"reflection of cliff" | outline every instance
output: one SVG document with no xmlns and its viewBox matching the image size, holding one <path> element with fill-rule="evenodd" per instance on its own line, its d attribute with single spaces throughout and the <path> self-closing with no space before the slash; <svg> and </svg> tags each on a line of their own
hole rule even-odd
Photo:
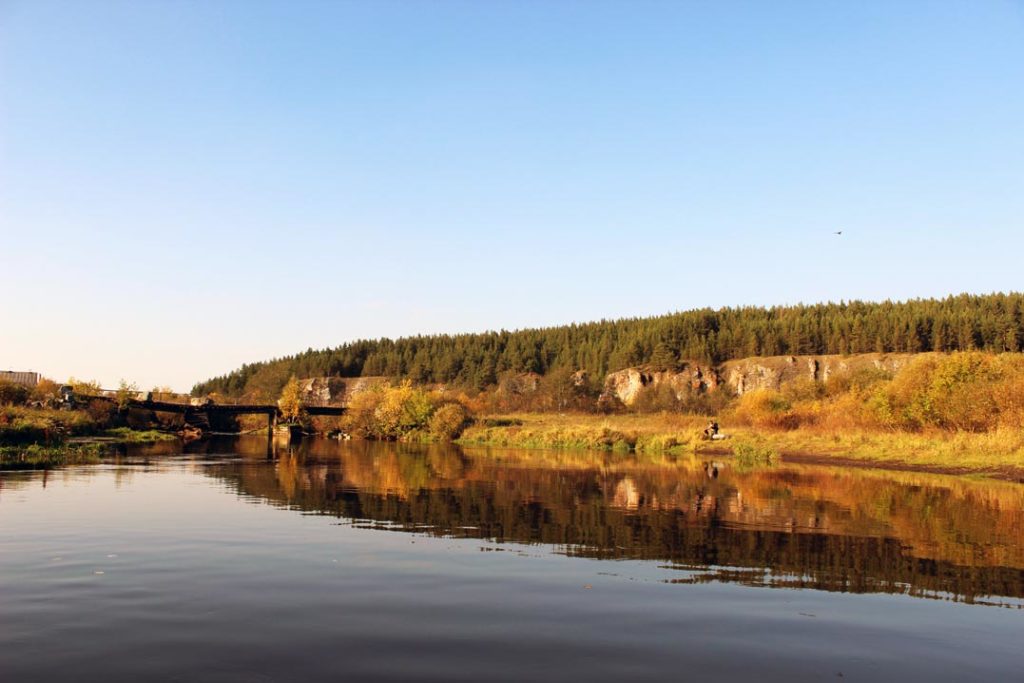
<svg viewBox="0 0 1024 683">
<path fill-rule="evenodd" d="M 765 568 L 788 581 L 833 590 L 872 591 L 949 592 L 967 599 L 989 594 L 1024 598 L 1024 487 L 998 482 L 975 482 L 922 475 L 888 475 L 823 468 L 779 468 L 741 472 L 704 466 L 701 462 L 644 464 L 608 460 L 604 455 L 583 455 L 555 466 L 537 466 L 530 455 L 511 453 L 473 458 L 452 447 L 417 448 L 378 444 L 314 442 L 312 448 L 281 455 L 271 464 L 225 463 L 210 470 L 234 483 L 242 492 L 298 508 L 441 534 L 554 545 L 568 553 L 600 557 L 654 559 L 691 567 Z M 739 574 L 735 580 L 752 580 L 750 574 Z"/>
</svg>

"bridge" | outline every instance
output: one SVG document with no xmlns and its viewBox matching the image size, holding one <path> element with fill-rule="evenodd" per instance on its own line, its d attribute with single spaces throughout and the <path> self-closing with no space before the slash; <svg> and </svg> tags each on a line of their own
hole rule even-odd
<svg viewBox="0 0 1024 683">
<path fill-rule="evenodd" d="M 128 407 L 159 412 L 182 414 L 186 424 L 194 426 L 206 431 L 210 431 L 210 416 L 261 415 L 267 415 L 268 434 L 272 432 L 282 414 L 278 406 L 273 404 L 221 404 L 210 402 L 194 405 L 190 403 L 179 403 L 130 398 L 123 404 Z M 304 406 L 302 410 L 306 414 L 312 416 L 342 416 L 347 408 L 339 406 Z M 91 400 L 98 399 L 118 403 L 114 397 L 89 395 L 79 397 L 80 399 Z"/>
</svg>

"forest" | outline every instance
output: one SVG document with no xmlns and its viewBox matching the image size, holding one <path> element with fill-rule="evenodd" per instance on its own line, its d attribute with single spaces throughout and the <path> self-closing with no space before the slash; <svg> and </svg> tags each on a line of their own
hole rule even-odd
<svg viewBox="0 0 1024 683">
<path fill-rule="evenodd" d="M 195 384 L 193 395 L 252 396 L 276 397 L 290 377 L 327 377 L 384 376 L 421 383 L 443 383 L 468 390 L 480 390 L 494 385 L 503 374 L 533 372 L 543 375 L 555 370 L 586 371 L 592 382 L 600 382 L 608 372 L 635 366 L 672 370 L 686 360 L 715 364 L 734 359 L 756 356 L 888 352 L 963 351 L 1016 352 L 1024 349 L 1024 293 L 998 293 L 983 295 L 961 294 L 944 298 L 875 303 L 858 301 L 787 306 L 699 309 L 651 317 L 610 320 L 546 328 L 466 334 L 418 336 L 396 339 L 360 340 L 321 350 L 310 349 L 287 357 L 246 364 L 228 374 Z"/>
</svg>

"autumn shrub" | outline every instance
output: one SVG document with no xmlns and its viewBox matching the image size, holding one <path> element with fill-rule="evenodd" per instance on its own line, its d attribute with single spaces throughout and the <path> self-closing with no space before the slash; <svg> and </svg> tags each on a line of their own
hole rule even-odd
<svg viewBox="0 0 1024 683">
<path fill-rule="evenodd" d="M 31 400 L 39 402 L 44 405 L 53 405 L 60 401 L 59 384 L 47 378 L 41 378 L 37 384 L 31 391 Z"/>
<path fill-rule="evenodd" d="M 885 386 L 877 387 L 868 399 L 878 425 L 909 430 L 936 428 L 954 431 L 981 431 L 995 428 L 1000 422 L 1001 409 L 997 401 L 998 388 L 1005 377 L 993 355 L 974 352 L 962 352 L 942 356 L 936 355 L 922 356 L 898 373 L 892 381 Z"/>
<path fill-rule="evenodd" d="M 81 380 L 74 377 L 69 377 L 66 384 L 72 387 L 75 394 L 82 395 L 98 395 L 102 394 L 102 389 L 100 383 L 95 380 Z"/>
<path fill-rule="evenodd" d="M 791 411 L 792 405 L 790 401 L 778 391 L 769 389 L 757 389 L 742 394 L 737 400 L 729 412 L 730 418 L 744 424 L 760 428 L 790 429 L 799 426 L 799 421 L 795 414 Z"/>
<path fill-rule="evenodd" d="M 373 438 L 376 434 L 376 410 L 383 397 L 386 387 L 382 384 L 354 394 L 349 401 L 342 422 L 343 429 L 354 436 L 362 438 Z"/>
<path fill-rule="evenodd" d="M 425 427 L 433 409 L 430 398 L 426 391 L 413 387 L 410 382 L 405 382 L 396 387 L 386 387 L 380 394 L 380 399 L 373 413 L 373 436 L 387 440 L 395 440 L 410 432 Z"/>
<path fill-rule="evenodd" d="M 0 405 L 22 405 L 27 401 L 31 393 L 29 388 L 20 384 L 0 380 Z"/>
<path fill-rule="evenodd" d="M 297 378 L 293 374 L 282 388 L 280 396 L 277 403 L 283 419 L 288 422 L 295 423 L 301 423 L 304 416 L 304 404 L 301 386 Z"/>
<path fill-rule="evenodd" d="M 407 381 L 397 386 L 380 385 L 357 394 L 350 400 L 346 414 L 342 421 L 344 429 L 354 436 L 371 439 L 390 440 L 431 439 L 450 439 L 458 436 L 468 420 L 470 412 L 462 405 L 444 397 L 440 394 L 416 387 Z"/>
<path fill-rule="evenodd" d="M 434 438 L 444 441 L 449 441 L 458 438 L 470 421 L 467 409 L 459 403 L 449 402 L 441 405 L 434 411 L 429 420 L 429 432 Z"/>
<path fill-rule="evenodd" d="M 930 354 L 920 356 L 890 379 L 882 372 L 865 372 L 826 384 L 826 398 L 816 400 L 800 400 L 793 403 L 790 412 L 802 424 L 820 424 L 835 428 L 853 427 L 906 431 L 937 430 L 977 432 L 1024 426 L 1024 357 L 1019 354 L 991 354 L 979 352 L 959 352 L 946 355 Z"/>
<path fill-rule="evenodd" d="M 92 420 L 100 426 L 109 426 L 114 422 L 117 412 L 117 408 L 115 404 L 109 400 L 99 399 L 91 399 L 85 405 L 84 410 Z"/>
<path fill-rule="evenodd" d="M 1019 429 L 1024 428 L 1024 367 L 1010 368 L 1008 373 L 992 388 L 992 395 L 999 412 L 999 421 L 1001 426 Z"/>
</svg>

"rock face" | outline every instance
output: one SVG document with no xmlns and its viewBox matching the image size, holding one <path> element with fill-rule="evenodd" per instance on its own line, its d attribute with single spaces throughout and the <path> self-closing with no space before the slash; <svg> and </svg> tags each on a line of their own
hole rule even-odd
<svg viewBox="0 0 1024 683">
<path fill-rule="evenodd" d="M 680 400 L 689 394 L 721 389 L 737 395 L 756 389 L 768 389 L 779 390 L 785 384 L 803 378 L 824 382 L 835 376 L 871 369 L 895 374 L 919 354 L 862 354 L 850 356 L 830 355 L 758 357 L 729 361 L 717 367 L 687 362 L 681 371 L 654 371 L 642 368 L 629 368 L 608 374 L 605 381 L 603 397 L 614 397 L 629 407 L 635 402 L 641 390 L 649 386 L 669 385 Z"/>
<path fill-rule="evenodd" d="M 656 371 L 639 368 L 630 368 L 607 374 L 605 381 L 603 395 L 613 396 L 627 406 L 635 402 L 641 390 L 649 386 L 669 385 L 679 399 L 694 393 L 717 389 L 719 385 L 719 376 L 715 369 L 709 366 L 692 363 L 685 363 L 682 369 L 677 371 Z"/>
<path fill-rule="evenodd" d="M 780 389 L 784 384 L 802 378 L 825 382 L 834 376 L 866 369 L 876 369 L 894 374 L 907 365 L 916 354 L 860 354 L 852 356 L 829 355 L 807 356 L 783 356 L 750 358 L 725 362 L 719 369 L 725 385 L 736 396 L 755 389 Z"/>
<path fill-rule="evenodd" d="M 824 382 L 835 376 L 866 370 L 878 370 L 895 374 L 920 354 L 893 354 L 878 354 L 757 357 L 725 362 L 718 367 L 695 362 L 684 362 L 680 370 L 668 371 L 638 367 L 628 368 L 610 373 L 606 376 L 600 400 L 632 405 L 645 387 L 668 385 L 680 400 L 697 393 L 721 390 L 737 395 L 756 389 L 779 389 L 787 383 L 804 378 Z M 387 382 L 386 377 L 330 378 L 321 377 L 300 380 L 304 400 L 309 406 L 345 405 L 355 394 Z M 525 396 L 537 392 L 543 377 L 533 372 L 504 376 L 498 384 L 498 393 L 508 396 Z M 577 387 L 587 386 L 588 378 L 585 370 L 572 373 L 572 384 Z"/>
<path fill-rule="evenodd" d="M 380 377 L 365 377 L 351 378 L 329 377 L 318 377 L 300 380 L 300 387 L 303 402 L 307 405 L 316 406 L 344 405 L 356 394 L 386 382 L 388 378 Z"/>
</svg>

